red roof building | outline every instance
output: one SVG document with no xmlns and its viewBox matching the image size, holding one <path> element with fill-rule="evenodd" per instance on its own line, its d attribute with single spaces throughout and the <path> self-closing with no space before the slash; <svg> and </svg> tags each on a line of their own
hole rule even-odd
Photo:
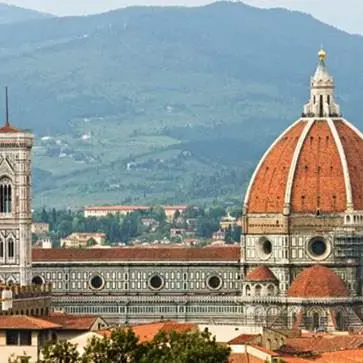
<svg viewBox="0 0 363 363">
<path fill-rule="evenodd" d="M 255 282 L 259 281 L 263 282 L 268 281 L 276 281 L 277 279 L 275 275 L 273 273 L 267 266 L 263 265 L 252 270 L 247 274 L 246 279 L 248 281 L 255 281 Z"/>
<path fill-rule="evenodd" d="M 327 267 L 320 265 L 316 265 L 302 271 L 292 283 L 287 293 L 289 297 L 319 298 L 332 297 L 348 297 L 349 294 L 343 282 L 339 276 Z"/>
</svg>

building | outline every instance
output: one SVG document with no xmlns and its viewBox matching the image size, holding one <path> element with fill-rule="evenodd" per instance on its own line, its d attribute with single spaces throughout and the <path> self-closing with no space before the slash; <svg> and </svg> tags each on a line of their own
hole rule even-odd
<svg viewBox="0 0 363 363">
<path fill-rule="evenodd" d="M 60 240 L 60 243 L 63 248 L 79 248 L 90 247 L 96 245 L 102 246 L 105 242 L 106 237 L 105 233 L 85 233 L 75 232 L 73 233 L 67 237 Z"/>
<path fill-rule="evenodd" d="M 54 330 L 62 328 L 61 326 L 39 318 L 27 316 L 12 315 L 0 318 L 0 353 L 2 358 L 1 362 L 7 362 L 9 358 L 17 359 L 21 362 L 28 358 L 31 362 L 35 362 L 39 361 L 41 349 L 50 341 Z"/>
<path fill-rule="evenodd" d="M 150 210 L 151 208 L 150 206 L 138 205 L 140 206 L 115 205 L 113 206 L 92 206 L 84 208 L 84 215 L 86 218 L 91 217 L 95 217 L 99 218 L 101 217 L 105 217 L 110 214 L 115 215 L 120 214 L 118 215 L 124 216 L 131 213 L 139 210 L 144 211 Z M 184 205 L 176 206 L 168 206 L 164 205 L 166 206 L 161 206 L 164 210 L 168 221 L 172 221 L 174 217 L 176 212 L 183 213 L 188 207 Z"/>
<path fill-rule="evenodd" d="M 74 315 L 66 314 L 62 312 L 54 312 L 43 318 L 42 319 L 58 325 L 58 327 L 53 329 L 52 335 L 52 339 L 61 341 L 73 339 L 88 332 L 93 332 L 108 328 L 107 324 L 101 317 L 94 315 Z"/>
<path fill-rule="evenodd" d="M 363 150 L 362 133 L 341 116 L 340 109 L 335 101 L 333 77 L 329 73 L 325 62 L 326 54 L 321 49 L 317 69 L 311 80 L 311 93 L 309 102 L 305 106 L 302 116 L 278 137 L 261 159 L 253 175 L 245 196 L 242 221 L 244 234 L 241 241 L 241 264 L 246 278 L 243 282 L 243 294 L 251 297 L 251 305 L 246 309 L 261 322 L 272 321 L 279 314 L 283 315 L 285 325 L 312 329 L 316 328 L 346 330 L 362 327 L 362 297 L 363 187 L 363 160 L 359 156 Z M 285 305 L 281 304 L 283 296 L 287 300 Z"/>
<path fill-rule="evenodd" d="M 48 233 L 49 231 L 49 223 L 43 223 L 33 222 L 31 226 L 31 232 L 34 234 L 39 235 L 43 235 Z"/>
<path fill-rule="evenodd" d="M 41 351 L 49 341 L 66 340 L 70 340 L 89 332 L 107 328 L 107 324 L 100 317 L 94 316 L 74 316 L 58 313 L 53 313 L 48 316 L 40 317 L 17 315 L 3 316 L 0 320 L 0 346 L 1 362 L 5 362 L 11 357 L 22 362 L 22 359 L 28 358 L 32 362 L 38 362 L 41 355 Z"/>
<path fill-rule="evenodd" d="M 226 231 L 230 229 L 234 229 L 238 224 L 238 220 L 230 215 L 229 213 L 228 215 L 221 218 L 220 223 L 220 230 L 222 231 Z"/>
<path fill-rule="evenodd" d="M 310 100 L 305 106 L 301 117 L 283 132 L 266 152 L 258 164 L 245 195 L 242 218 L 243 235 L 239 246 L 200 248 L 139 248 L 78 250 L 33 250 L 33 277 L 53 284 L 54 305 L 72 313 L 93 313 L 118 322 L 138 322 L 162 319 L 198 322 L 236 323 L 254 326 L 327 330 L 358 330 L 363 328 L 363 295 L 362 291 L 363 259 L 363 134 L 342 117 L 334 96 L 334 81 L 326 66 L 326 53 L 321 49 L 316 71 L 311 80 Z"/>
<path fill-rule="evenodd" d="M 18 283 L 24 286 L 31 283 L 31 243 L 32 239 L 31 230 L 32 219 L 31 208 L 31 151 L 33 143 L 33 135 L 27 131 L 23 131 L 11 126 L 7 118 L 5 125 L 0 128 L 0 242 L 0 283 Z"/>
</svg>

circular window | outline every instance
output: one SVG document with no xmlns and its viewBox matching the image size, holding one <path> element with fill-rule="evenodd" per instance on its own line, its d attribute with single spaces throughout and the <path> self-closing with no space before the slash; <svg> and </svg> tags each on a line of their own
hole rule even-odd
<svg viewBox="0 0 363 363">
<path fill-rule="evenodd" d="M 34 276 L 32 280 L 32 284 L 37 285 L 39 286 L 44 284 L 44 281 L 42 277 L 38 276 Z"/>
<path fill-rule="evenodd" d="M 272 245 L 271 241 L 264 237 L 263 237 L 259 239 L 256 246 L 257 248 L 257 252 L 259 256 L 261 259 L 265 259 L 269 258 L 272 253 Z"/>
<path fill-rule="evenodd" d="M 207 282 L 207 287 L 212 290 L 217 290 L 221 288 L 222 286 L 222 280 L 220 276 L 216 275 L 211 275 L 213 276 L 208 277 Z"/>
<path fill-rule="evenodd" d="M 321 237 L 318 237 L 311 239 L 308 244 L 308 252 L 311 257 L 315 259 L 324 259 L 329 255 L 330 251 L 330 244 L 325 240 Z"/>
<path fill-rule="evenodd" d="M 149 280 L 149 285 L 151 289 L 156 290 L 160 290 L 163 286 L 164 282 L 163 278 L 159 275 L 155 274 L 156 275 L 151 276 Z"/>
<path fill-rule="evenodd" d="M 90 287 L 93 289 L 98 290 L 102 289 L 104 285 L 104 281 L 102 277 L 98 275 L 96 275 L 91 278 L 89 284 L 90 282 Z"/>
</svg>

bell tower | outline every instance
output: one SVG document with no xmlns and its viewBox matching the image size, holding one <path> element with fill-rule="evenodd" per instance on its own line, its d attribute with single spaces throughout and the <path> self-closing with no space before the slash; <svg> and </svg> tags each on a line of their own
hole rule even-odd
<svg viewBox="0 0 363 363">
<path fill-rule="evenodd" d="M 0 129 L 0 282 L 8 284 L 19 284 L 23 286 L 31 284 L 31 266 L 32 262 L 31 251 L 32 246 L 31 229 L 32 218 L 31 203 L 31 153 L 33 142 L 33 136 L 30 132 L 18 129 L 12 126 L 9 121 L 8 96 L 8 92 L 6 87 L 5 94 L 6 102 L 5 123 Z"/>
</svg>

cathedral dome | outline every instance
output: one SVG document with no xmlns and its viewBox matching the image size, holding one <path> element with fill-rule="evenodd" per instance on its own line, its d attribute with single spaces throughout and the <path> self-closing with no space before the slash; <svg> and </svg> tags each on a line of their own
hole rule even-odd
<svg viewBox="0 0 363 363">
<path fill-rule="evenodd" d="M 320 52 L 317 70 L 311 80 L 311 97 L 309 103 L 305 105 L 302 117 L 294 123 L 280 135 L 267 151 L 259 163 L 253 175 L 245 196 L 244 209 L 244 214 L 263 213 L 283 213 L 287 215 L 293 213 L 339 213 L 352 210 L 363 211 L 363 156 L 363 137 L 361 132 L 350 123 L 340 116 L 340 108 L 334 101 L 334 82 L 325 65 L 325 55 Z"/>
<path fill-rule="evenodd" d="M 276 277 L 273 273 L 267 266 L 263 265 L 262 265 L 250 271 L 246 276 L 246 280 L 249 281 L 277 281 Z"/>
<path fill-rule="evenodd" d="M 287 295 L 289 297 L 312 298 L 337 297 L 348 297 L 349 295 L 344 283 L 338 275 L 327 267 L 320 265 L 315 265 L 302 271 L 295 279 L 288 290 Z"/>
</svg>

